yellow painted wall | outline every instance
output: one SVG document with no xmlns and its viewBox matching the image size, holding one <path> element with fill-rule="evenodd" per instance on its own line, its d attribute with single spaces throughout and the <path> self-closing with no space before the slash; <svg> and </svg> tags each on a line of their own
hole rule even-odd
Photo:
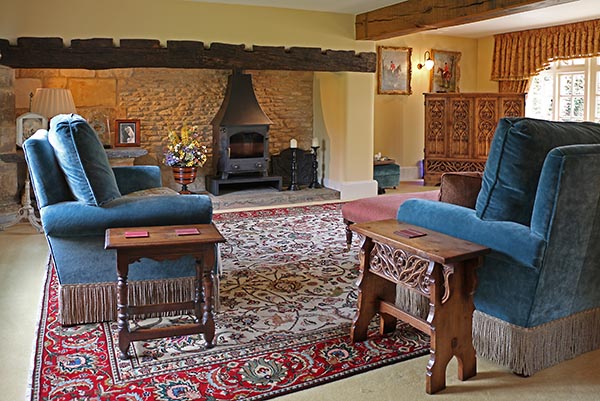
<svg viewBox="0 0 600 401">
<path fill-rule="evenodd" d="M 491 69 L 493 45 L 493 37 L 478 39 L 469 39 L 452 37 L 433 34 L 421 33 L 377 42 L 377 45 L 405 47 L 412 47 L 412 77 L 411 81 L 412 95 L 375 95 L 375 132 L 374 153 L 380 152 L 385 156 L 393 158 L 403 167 L 415 167 L 418 161 L 423 158 L 424 138 L 424 93 L 429 91 L 430 72 L 424 69 L 419 70 L 416 65 L 424 62 L 424 52 L 433 49 L 461 52 L 459 88 L 461 92 L 497 92 L 497 83 L 489 80 Z"/>
<path fill-rule="evenodd" d="M 100 37 L 158 39 L 164 45 L 167 40 L 197 40 L 209 44 L 213 42 L 253 45 L 320 47 L 324 49 L 351 49 L 359 51 L 375 51 L 375 45 L 412 47 L 412 95 L 377 95 L 375 74 L 319 73 L 315 75 L 315 135 L 322 140 L 325 178 L 333 185 L 343 186 L 347 183 L 364 184 L 365 194 L 372 192 L 372 172 L 371 157 L 378 152 L 396 159 L 401 166 L 414 166 L 423 156 L 424 109 L 422 93 L 429 91 L 429 72 L 415 68 L 422 61 L 425 50 L 436 49 L 461 52 L 459 88 L 461 92 L 480 91 L 497 91 L 497 84 L 489 80 L 492 58 L 493 38 L 466 39 L 423 33 L 378 42 L 354 41 L 354 15 L 326 13 L 259 7 L 222 5 L 181 0 L 106 0 L 102 1 L 60 0 L 4 0 L 0 14 L 0 38 L 8 39 L 13 43 L 21 36 L 47 36 L 62 37 L 67 45 L 71 39 Z"/>
<path fill-rule="evenodd" d="M 477 74 L 478 72 L 477 83 L 477 92 L 498 92 L 498 82 L 490 80 L 492 68 L 494 45 L 494 36 L 489 36 L 478 40 Z"/>
<path fill-rule="evenodd" d="M 376 182 L 372 180 L 373 124 L 374 105 L 372 96 L 364 96 L 365 93 L 372 93 L 375 81 L 374 74 L 346 73 L 316 73 L 314 88 L 315 97 L 314 116 L 314 126 L 315 136 L 320 139 L 321 148 L 319 152 L 326 170 L 324 183 L 327 187 L 334 188 L 341 191 L 343 199 L 352 199 L 368 195 L 374 195 L 377 190 Z"/>
<path fill-rule="evenodd" d="M 207 45 L 213 42 L 236 44 L 275 46 L 298 46 L 361 51 L 375 51 L 374 41 L 354 41 L 354 15 L 327 13 L 261 7 L 221 5 L 183 0 L 105 0 L 101 1 L 83 0 L 4 0 L 0 16 L 0 38 L 8 39 L 15 45 L 17 37 L 61 37 L 67 46 L 73 38 L 114 38 L 116 45 L 121 38 L 159 39 L 164 46 L 167 40 L 189 40 L 202 41 Z M 323 84 L 318 93 L 326 101 L 323 110 L 314 110 L 328 125 L 327 129 L 315 130 L 316 135 L 332 135 L 331 142 L 326 144 L 325 179 L 343 191 L 353 181 L 360 187 L 353 195 L 373 195 L 377 192 L 372 177 L 373 115 L 373 101 L 374 73 L 320 73 L 315 85 Z M 326 126 L 315 120 L 315 126 Z M 315 108 L 319 107 L 315 98 Z"/>
<path fill-rule="evenodd" d="M 158 39 L 164 44 L 169 40 L 197 40 L 208 44 L 214 42 L 254 45 L 303 46 L 370 51 L 374 48 L 372 42 L 358 42 L 354 40 L 354 19 L 352 15 L 259 7 L 202 3 L 185 0 L 30 0 L 2 0 L 0 16 L 0 38 L 8 39 L 14 44 L 18 36 L 58 36 L 65 39 L 67 46 L 71 38 L 129 38 Z"/>
</svg>

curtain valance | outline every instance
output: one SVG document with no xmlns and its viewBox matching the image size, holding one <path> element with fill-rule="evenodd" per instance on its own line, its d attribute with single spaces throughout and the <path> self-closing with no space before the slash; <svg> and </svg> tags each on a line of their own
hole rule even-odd
<svg viewBox="0 0 600 401">
<path fill-rule="evenodd" d="M 600 19 L 586 21 L 545 28 L 500 34 L 495 36 L 495 44 L 491 79 L 498 81 L 519 81 L 526 80 L 545 68 L 551 61 L 581 57 L 600 56 Z"/>
</svg>

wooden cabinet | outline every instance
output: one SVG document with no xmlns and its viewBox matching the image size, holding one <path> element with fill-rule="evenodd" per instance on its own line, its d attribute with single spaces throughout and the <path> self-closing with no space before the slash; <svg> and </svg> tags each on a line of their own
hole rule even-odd
<svg viewBox="0 0 600 401">
<path fill-rule="evenodd" d="M 524 116 L 525 108 L 525 94 L 503 93 L 425 93 L 425 139 L 424 180 L 426 185 L 439 185 L 441 174 L 445 172 L 460 171 L 483 171 L 496 126 L 500 118 Z"/>
</svg>

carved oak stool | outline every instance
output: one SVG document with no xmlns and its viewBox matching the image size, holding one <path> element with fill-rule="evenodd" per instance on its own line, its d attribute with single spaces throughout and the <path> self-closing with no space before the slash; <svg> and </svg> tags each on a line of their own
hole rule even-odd
<svg viewBox="0 0 600 401">
<path fill-rule="evenodd" d="M 465 380 L 476 375 L 476 356 L 472 341 L 472 315 L 474 310 L 473 295 L 476 285 L 476 268 L 481 265 L 483 255 L 489 252 L 489 248 L 391 219 L 351 225 L 350 229 L 365 237 L 360 253 L 360 273 L 357 283 L 359 287 L 358 308 L 350 331 L 351 342 L 366 340 L 368 325 L 377 312 L 380 316 L 380 334 L 392 333 L 396 327 L 396 319 L 400 319 L 430 336 L 431 347 L 426 376 L 426 393 L 432 394 L 446 388 L 446 367 L 454 355 L 458 360 L 458 379 Z M 426 320 L 403 311 L 395 305 L 396 283 L 430 298 L 429 314 Z"/>
</svg>

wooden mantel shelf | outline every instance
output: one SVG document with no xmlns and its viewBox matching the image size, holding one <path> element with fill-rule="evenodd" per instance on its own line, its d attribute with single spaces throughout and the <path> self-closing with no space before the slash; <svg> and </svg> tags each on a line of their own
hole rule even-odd
<svg viewBox="0 0 600 401">
<path fill-rule="evenodd" d="M 62 38 L 51 37 L 47 38 L 22 37 L 17 39 L 17 46 L 11 45 L 7 39 L 0 39 L 0 64 L 14 68 L 54 68 L 71 69 L 78 68 L 96 70 L 100 69 L 146 67 L 186 68 L 271 70 L 372 72 L 376 72 L 376 56 L 374 52 L 358 53 L 354 51 L 336 50 L 323 50 L 319 48 L 293 47 L 254 46 L 249 50 L 244 44 L 238 45 L 218 43 L 212 43 L 208 48 L 203 42 L 193 41 L 167 41 L 167 46 L 163 47 L 157 39 L 121 39 L 118 47 L 114 45 L 114 40 L 110 38 L 72 39 L 70 47 L 65 47 Z"/>
</svg>

